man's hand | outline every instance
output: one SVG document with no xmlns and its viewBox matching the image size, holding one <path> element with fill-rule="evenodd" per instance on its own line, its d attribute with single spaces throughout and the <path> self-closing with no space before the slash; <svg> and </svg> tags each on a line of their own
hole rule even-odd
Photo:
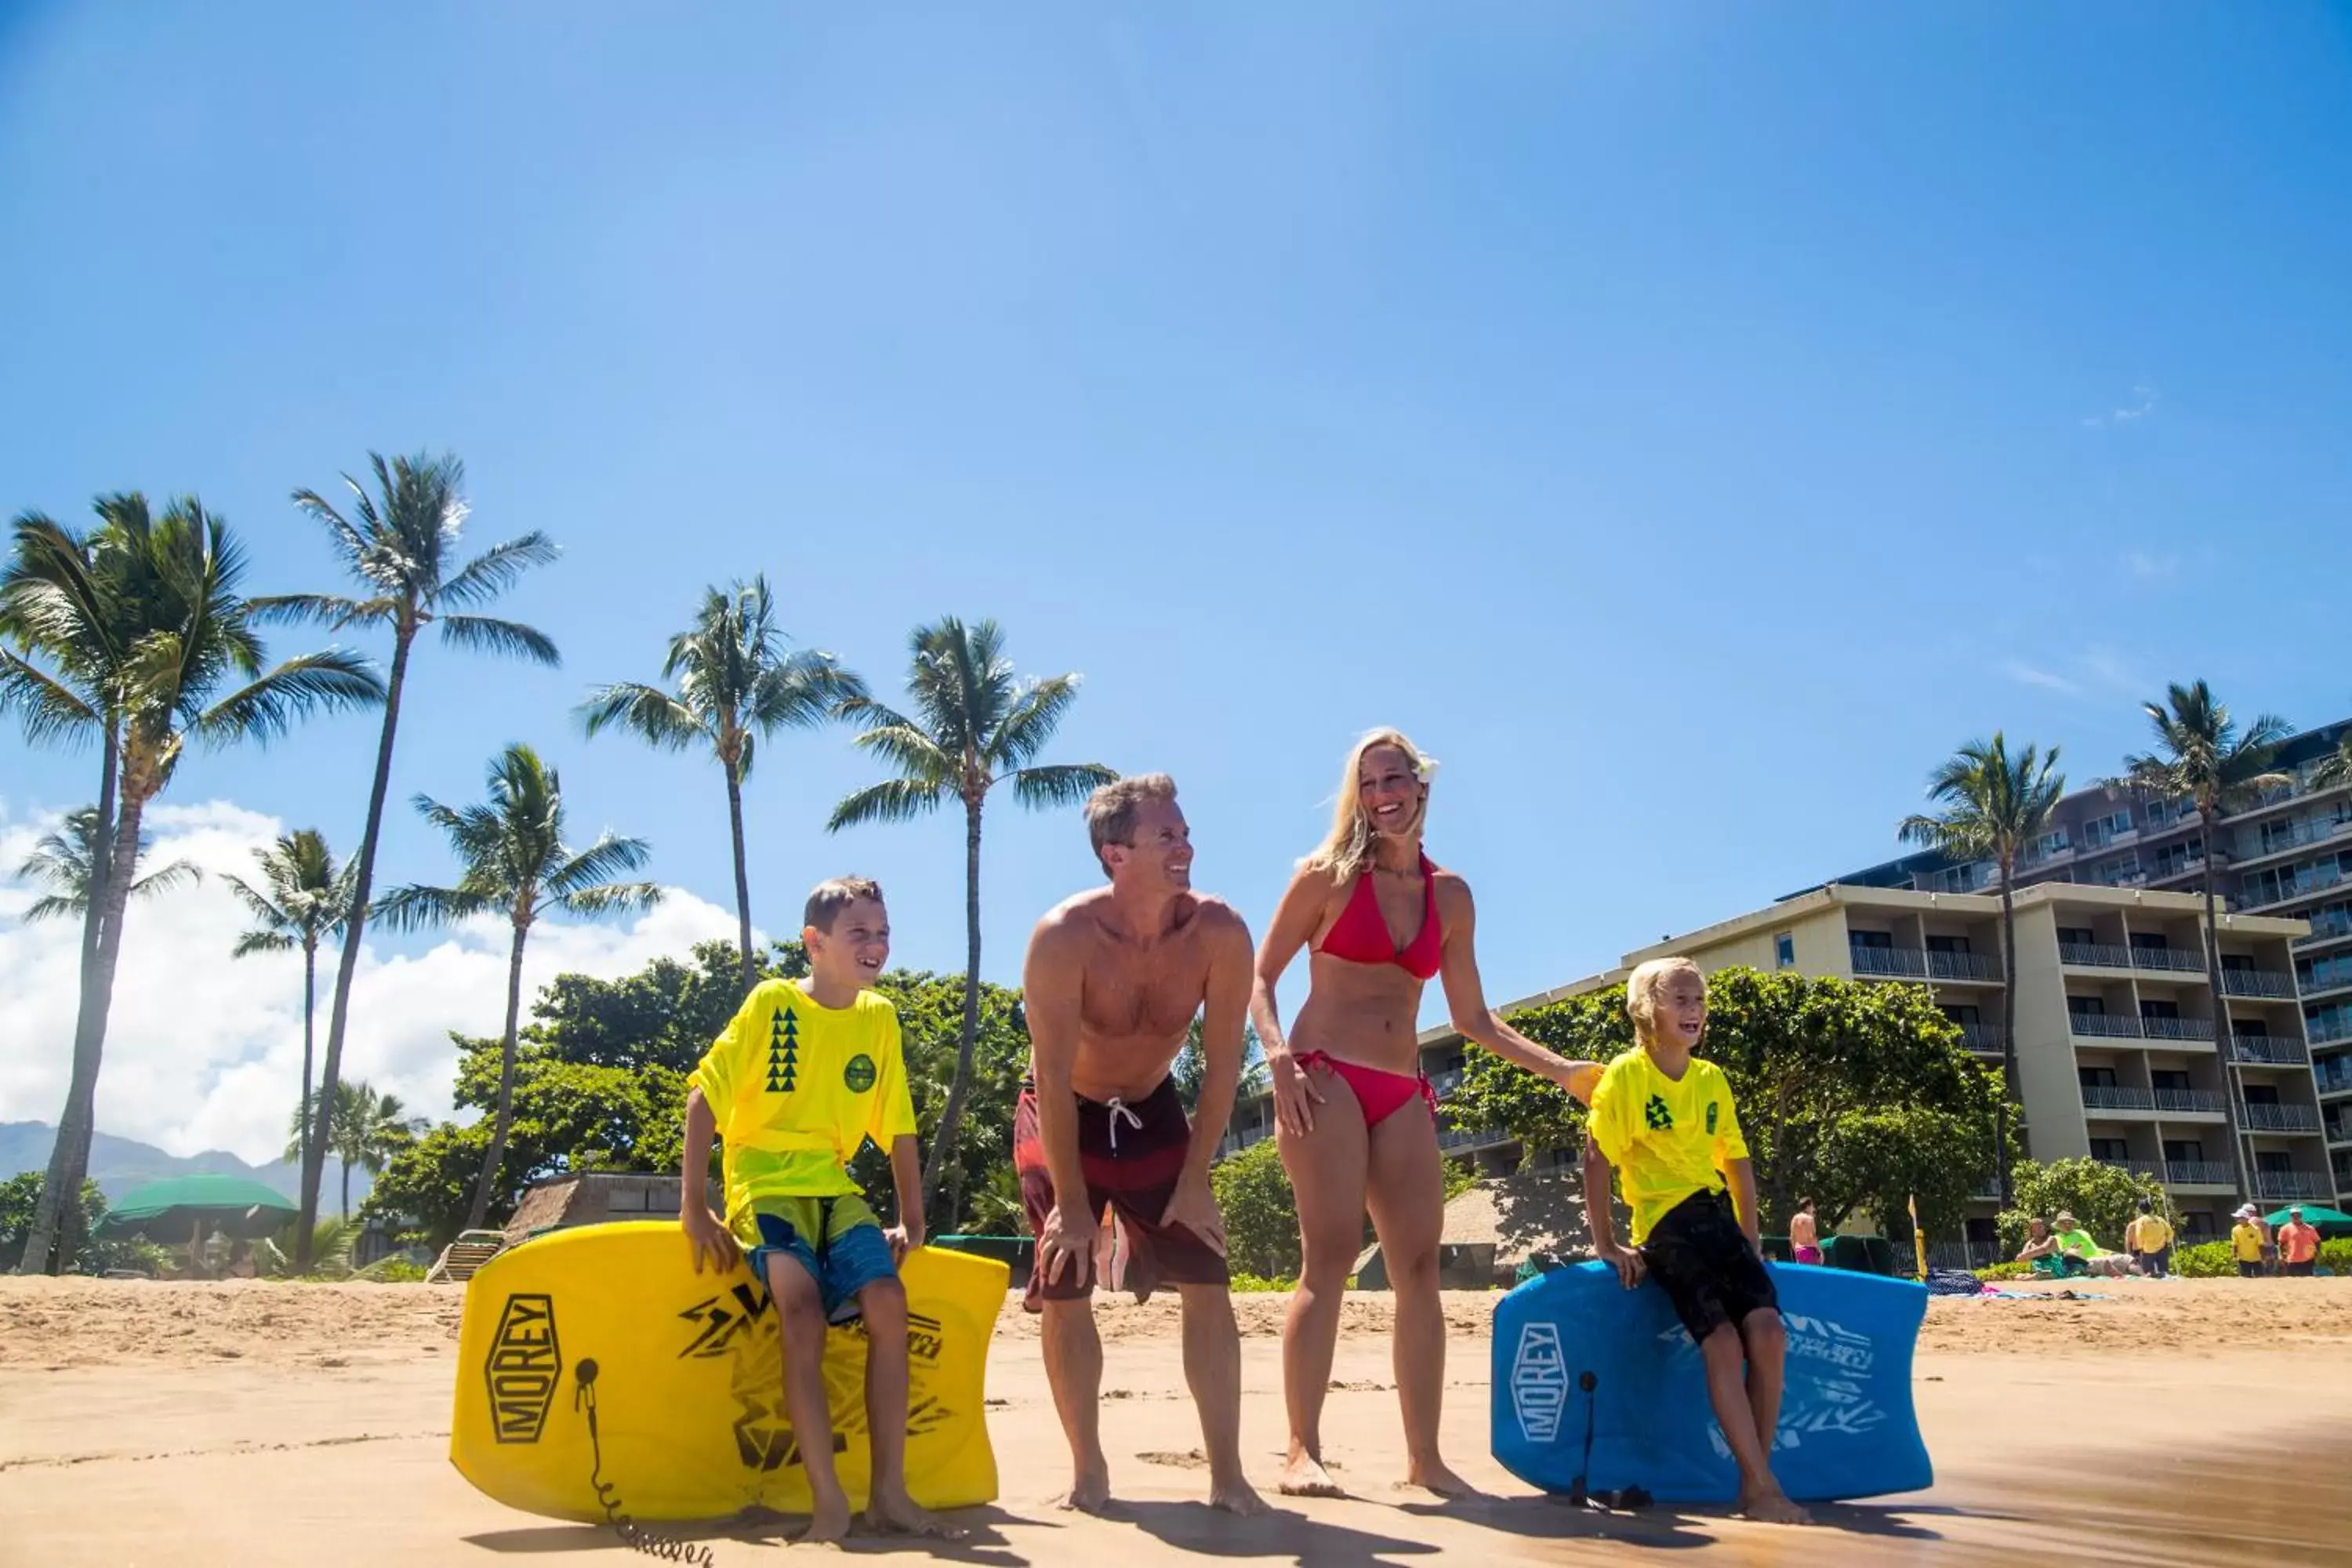
<svg viewBox="0 0 2352 1568">
<path fill-rule="evenodd" d="M 1201 1238 L 1223 1258 L 1226 1252 L 1226 1231 L 1207 1176 L 1186 1175 L 1180 1180 L 1160 1220 L 1163 1226 L 1181 1226 Z"/>
<path fill-rule="evenodd" d="M 681 1213 L 681 1225 L 691 1246 L 693 1262 L 697 1273 L 702 1272 L 706 1257 L 711 1261 L 713 1271 L 723 1274 L 732 1269 L 740 1257 L 740 1245 L 724 1222 L 705 1205 L 698 1204 L 688 1206 Z"/>
<path fill-rule="evenodd" d="M 1084 1287 L 1093 1279 L 1096 1253 L 1101 1238 L 1095 1216 L 1083 1206 L 1076 1208 L 1059 1203 L 1048 1215 L 1037 1240 L 1036 1264 L 1047 1284 L 1060 1285 L 1064 1272 L 1070 1272 L 1072 1284 Z"/>
<path fill-rule="evenodd" d="M 1271 1083 L 1278 1124 L 1296 1135 L 1312 1131 L 1313 1122 L 1312 1104 L 1325 1103 L 1327 1100 L 1286 1051 L 1267 1054 Z"/>
<path fill-rule="evenodd" d="M 1646 1262 L 1639 1250 L 1612 1243 L 1599 1253 L 1602 1259 L 1614 1267 L 1624 1288 L 1630 1290 L 1638 1288 L 1646 1274 Z"/>
<path fill-rule="evenodd" d="M 884 1235 L 895 1264 L 902 1264 L 908 1251 L 922 1248 L 926 1239 L 919 1227 L 902 1226 L 885 1228 Z"/>
</svg>

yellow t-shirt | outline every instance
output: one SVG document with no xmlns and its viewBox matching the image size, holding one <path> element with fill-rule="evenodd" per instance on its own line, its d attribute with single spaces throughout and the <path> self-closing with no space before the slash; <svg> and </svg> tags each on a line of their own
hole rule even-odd
<svg viewBox="0 0 2352 1568">
<path fill-rule="evenodd" d="M 2234 1260 L 2242 1262 L 2263 1262 L 2263 1234 L 2260 1227 L 2250 1223 L 2241 1223 L 2233 1227 L 2231 1235 Z"/>
<path fill-rule="evenodd" d="M 1679 1081 L 1663 1073 L 1646 1050 L 1637 1046 L 1610 1062 L 1592 1095 L 1589 1123 L 1594 1141 L 1617 1172 L 1619 1189 L 1633 1212 L 1632 1242 L 1640 1246 L 1660 1216 L 1696 1193 L 1724 1190 L 1722 1172 L 1730 1162 L 1748 1157 L 1727 1078 L 1715 1063 L 1693 1058 Z"/>
<path fill-rule="evenodd" d="M 2137 1254 L 2152 1254 L 2161 1250 L 2171 1241 L 2171 1232 L 2168 1223 L 2161 1216 L 2152 1213 L 2135 1216 L 2126 1226 L 2125 1243 L 2126 1251 Z"/>
<path fill-rule="evenodd" d="M 761 1198 L 839 1195 L 857 1192 L 845 1167 L 868 1137 L 887 1150 L 894 1137 L 916 1132 L 895 1008 L 874 991 L 862 991 L 847 1009 L 822 1008 L 791 981 L 767 981 L 756 987 L 698 1066 L 690 1080 L 710 1104 L 723 1145 L 728 1215 L 730 1225 Z"/>
</svg>

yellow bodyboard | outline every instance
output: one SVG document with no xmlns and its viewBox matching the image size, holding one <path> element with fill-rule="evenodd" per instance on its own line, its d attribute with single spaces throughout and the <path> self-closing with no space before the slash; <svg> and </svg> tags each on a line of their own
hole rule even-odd
<svg viewBox="0 0 2352 1568">
<path fill-rule="evenodd" d="M 724 1519 L 753 1507 L 804 1514 L 811 1500 L 798 1446 L 783 1413 L 778 1319 L 766 1292 L 741 1262 L 727 1276 L 694 1272 L 683 1229 L 675 1221 L 608 1224 L 554 1232 L 502 1253 L 472 1276 L 464 1301 L 450 1457 L 459 1472 L 490 1498 L 530 1512 L 572 1519 L 604 1519 L 606 1502 L 640 1520 Z M 927 1248 L 908 1254 L 900 1271 L 909 1300 L 908 1489 L 919 1505 L 940 1510 L 983 1504 L 997 1496 L 997 1472 L 983 1418 L 987 1350 L 1010 1276 L 1003 1262 Z M 824 1363 L 837 1470 L 855 1507 L 865 1507 L 871 1475 L 863 1384 L 867 1342 L 862 1324 L 829 1331 Z"/>
</svg>

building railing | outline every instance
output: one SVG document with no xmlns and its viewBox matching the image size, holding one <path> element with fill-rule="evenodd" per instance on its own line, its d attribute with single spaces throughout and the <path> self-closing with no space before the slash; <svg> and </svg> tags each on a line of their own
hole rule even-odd
<svg viewBox="0 0 2352 1568">
<path fill-rule="evenodd" d="M 2244 889 L 2238 906 L 2242 909 L 2259 909 L 2312 895 L 2344 883 L 2347 878 L 2339 865 L 2309 867 L 2295 875 L 2279 877 L 2273 884 L 2264 881 Z"/>
<path fill-rule="evenodd" d="M 2297 988 L 2305 1000 L 2314 999 L 2327 993 L 2352 985 L 2352 957 L 2339 955 L 2311 963 L 2297 971 Z"/>
<path fill-rule="evenodd" d="M 1930 1269 L 1967 1271 L 1991 1267 L 2005 1260 L 1997 1244 L 1962 1241 L 1929 1242 L 1927 1251 Z"/>
<path fill-rule="evenodd" d="M 1997 982 L 2001 979 L 2001 970 L 1997 960 L 1988 955 L 1928 949 L 1925 952 L 1927 972 L 1931 978 L 1945 980 L 1969 980 Z"/>
<path fill-rule="evenodd" d="M 2306 1018 L 2306 1035 L 2314 1047 L 2352 1042 L 2352 1013 L 2333 1016 L 2324 1015 Z"/>
<path fill-rule="evenodd" d="M 2237 1034 L 2232 1036 L 2230 1044 L 2230 1057 L 2235 1062 L 2244 1064 L 2298 1065 L 2309 1061 L 2309 1049 L 2300 1042 L 2286 1037 Z"/>
<path fill-rule="evenodd" d="M 2352 832 L 2352 819 L 2326 819 L 2297 823 L 2282 832 L 2263 833 L 2259 831 L 2248 831 L 2241 837 L 2241 856 L 2244 858 L 2256 858 L 2326 842 Z"/>
<path fill-rule="evenodd" d="M 2324 1122 L 2324 1131 L 2326 1141 L 2332 1143 L 2342 1143 L 2352 1142 L 2352 1121 L 2327 1118 Z"/>
<path fill-rule="evenodd" d="M 1959 1025 L 1964 1047 L 1969 1050 L 1983 1054 L 2004 1054 L 2009 1032 L 2001 1026 L 1979 1023 Z"/>
<path fill-rule="evenodd" d="M 2060 952 L 2063 963 L 2088 967 L 2130 968 L 2133 963 L 2132 949 L 2123 946 L 2067 942 L 2061 942 Z"/>
<path fill-rule="evenodd" d="M 2158 1111 L 2220 1114 L 2224 1109 L 2222 1097 L 2219 1094 L 2201 1090 L 2169 1089 L 2158 1089 L 2153 1091 Z"/>
<path fill-rule="evenodd" d="M 2329 1071 L 2315 1068 L 2314 1078 L 2319 1092 L 2325 1094 L 2352 1092 L 2352 1071 Z"/>
<path fill-rule="evenodd" d="M 2267 1103 L 2242 1103 L 2240 1107 L 2240 1123 L 2251 1131 L 2294 1132 L 2316 1132 L 2319 1129 L 2319 1115 L 2315 1108 L 2299 1105 Z"/>
<path fill-rule="evenodd" d="M 2143 1174 L 2163 1180 L 2163 1162 L 2134 1158 L 2118 1159 L 2108 1157 L 2099 1159 L 2099 1163 L 2137 1174 Z"/>
<path fill-rule="evenodd" d="M 2143 1037 L 2141 1020 L 2128 1016 L 2096 1014 L 2070 1011 L 2070 1031 L 2074 1035 L 2092 1037 L 2134 1038 Z"/>
<path fill-rule="evenodd" d="M 2130 1110 L 2151 1111 L 2157 1109 L 2154 1091 L 2129 1086 L 2085 1086 L 2081 1087 L 2082 1101 L 2086 1110 Z"/>
<path fill-rule="evenodd" d="M 2311 917 L 2312 931 L 2306 935 L 2294 940 L 2295 948 L 2310 946 L 2352 935 L 2352 913 L 2338 910 L 2321 912 Z"/>
<path fill-rule="evenodd" d="M 2214 1040 L 2214 1025 L 2210 1019 L 2158 1016 L 2143 1016 L 2139 1021 L 2145 1037 L 2155 1038 L 2207 1041 Z"/>
<path fill-rule="evenodd" d="M 2182 949 L 2136 945 L 2130 949 L 2132 965 L 2139 970 L 2178 973 L 2202 973 L 2206 966 L 2202 953 Z"/>
<path fill-rule="evenodd" d="M 1989 1177 L 1978 1183 L 1969 1189 L 1970 1199 L 1997 1201 L 2000 1195 L 2000 1184 L 1997 1177 Z"/>
<path fill-rule="evenodd" d="M 2168 1185 L 2205 1185 L 2235 1186 L 2236 1177 L 2232 1167 L 2226 1162 L 2200 1161 L 2166 1161 L 2163 1166 L 2162 1179 Z"/>
<path fill-rule="evenodd" d="M 2256 1194 L 2259 1197 L 2279 1199 L 2322 1199 L 2332 1196 L 2332 1186 L 2327 1178 L 2317 1173 L 2301 1171 L 2257 1171 L 2252 1177 Z"/>
<path fill-rule="evenodd" d="M 1850 949 L 1852 966 L 1858 976 L 1999 982 L 2001 973 L 1998 961 L 1989 956 L 1908 947 L 1880 947 L 1853 944 Z"/>
<path fill-rule="evenodd" d="M 1458 1129 L 1441 1128 L 1437 1135 L 1441 1148 L 1448 1149 L 1476 1146 L 1481 1147 L 1508 1142 L 1510 1135 L 1500 1129 L 1489 1128 Z"/>
<path fill-rule="evenodd" d="M 2287 973 L 2241 969 L 2235 970 L 2224 969 L 2221 974 L 2222 989 L 2227 995 L 2289 999 L 2295 995 L 2293 974 Z"/>
</svg>

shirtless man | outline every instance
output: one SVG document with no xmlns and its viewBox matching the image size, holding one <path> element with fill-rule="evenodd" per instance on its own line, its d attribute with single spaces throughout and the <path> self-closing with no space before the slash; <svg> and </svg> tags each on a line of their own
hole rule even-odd
<svg viewBox="0 0 2352 1568">
<path fill-rule="evenodd" d="M 1223 1229 L 1208 1175 L 1235 1098 L 1253 969 L 1253 943 L 1244 921 L 1224 902 L 1192 893 L 1190 833 L 1167 775 L 1126 777 L 1096 791 L 1086 806 L 1090 837 L 1109 884 L 1072 897 L 1045 916 L 1033 934 L 1024 966 L 1024 1008 L 1032 1038 L 1034 1089 L 1024 1089 L 1016 1111 L 1013 1157 L 1037 1249 L 1025 1307 L 1041 1311 L 1047 1375 L 1074 1460 L 1074 1485 L 1061 1506 L 1097 1512 L 1109 1500 L 1109 1479 L 1097 1425 L 1102 1359 L 1090 1296 L 1107 1244 L 1100 1215 L 1112 1208 L 1129 1248 L 1129 1271 L 1143 1288 L 1164 1281 L 1181 1292 L 1185 1377 L 1202 1419 L 1213 1507 L 1246 1515 L 1267 1508 L 1244 1479 L 1239 1455 L 1240 1342 L 1230 1298 Z M 1189 1122 L 1170 1074 L 1194 1016 L 1202 1016 L 1205 1071 L 1193 1121 Z"/>
</svg>

